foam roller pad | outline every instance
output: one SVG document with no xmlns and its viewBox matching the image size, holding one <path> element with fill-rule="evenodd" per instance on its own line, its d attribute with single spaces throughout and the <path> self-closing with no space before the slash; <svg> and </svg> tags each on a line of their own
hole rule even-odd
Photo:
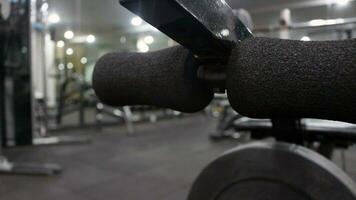
<svg viewBox="0 0 356 200">
<path fill-rule="evenodd" d="M 356 122 L 356 40 L 309 42 L 261 38 L 251 38 L 236 46 L 231 55 L 231 59 L 227 70 L 229 75 L 227 83 L 228 98 L 234 109 L 243 115 L 255 118 L 316 118 L 345 121 L 350 122 Z"/>
<path fill-rule="evenodd" d="M 213 97 L 213 92 L 197 79 L 197 64 L 194 58 L 187 50 L 180 46 L 149 53 L 111 53 L 102 57 L 96 64 L 93 76 L 93 86 L 96 93 L 100 100 L 104 103 L 113 106 L 138 105 L 149 105 L 169 108 L 183 112 L 195 112 L 204 109 L 211 101 Z"/>
</svg>

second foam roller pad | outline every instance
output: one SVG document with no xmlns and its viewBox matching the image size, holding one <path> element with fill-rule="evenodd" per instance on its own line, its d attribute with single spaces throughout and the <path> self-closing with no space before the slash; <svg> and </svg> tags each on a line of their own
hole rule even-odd
<svg viewBox="0 0 356 200">
<path fill-rule="evenodd" d="M 231 55 L 228 71 L 227 89 L 230 102 L 233 108 L 243 115 L 256 118 L 316 118 L 336 120 L 352 122 L 356 122 L 356 40 L 308 42 L 263 38 L 252 38 L 244 41 L 235 47 Z"/>
</svg>

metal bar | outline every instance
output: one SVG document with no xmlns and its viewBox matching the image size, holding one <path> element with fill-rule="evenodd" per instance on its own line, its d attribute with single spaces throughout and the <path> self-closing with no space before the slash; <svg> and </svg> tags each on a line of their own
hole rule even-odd
<svg viewBox="0 0 356 200">
<path fill-rule="evenodd" d="M 220 60 L 225 60 L 230 54 L 232 42 L 238 42 L 253 36 L 250 31 L 238 18 L 230 7 L 222 0 L 201 0 L 197 1 L 185 0 L 121 0 L 120 3 L 130 11 L 138 15 L 155 27 L 191 51 L 202 60 L 207 59 L 211 60 L 215 59 Z"/>
</svg>

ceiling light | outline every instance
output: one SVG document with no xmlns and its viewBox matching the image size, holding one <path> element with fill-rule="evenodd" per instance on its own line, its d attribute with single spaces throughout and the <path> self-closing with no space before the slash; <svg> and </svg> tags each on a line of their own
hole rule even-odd
<svg viewBox="0 0 356 200">
<path fill-rule="evenodd" d="M 304 41 L 311 41 L 311 38 L 307 36 L 304 36 L 299 40 Z"/>
<path fill-rule="evenodd" d="M 140 40 L 137 42 L 137 48 L 139 52 L 145 53 L 149 51 L 149 46 L 144 42 Z"/>
<path fill-rule="evenodd" d="M 326 24 L 325 20 L 323 19 L 314 19 L 316 20 L 312 20 L 309 22 L 310 26 L 322 26 Z"/>
<path fill-rule="evenodd" d="M 58 67 L 59 70 L 64 70 L 65 67 L 64 64 L 59 64 Z"/>
<path fill-rule="evenodd" d="M 124 44 L 124 42 L 125 44 L 127 40 L 125 36 L 121 36 L 120 39 L 120 43 Z"/>
<path fill-rule="evenodd" d="M 89 43 L 94 43 L 96 39 L 97 38 L 93 35 L 89 35 L 86 37 L 86 41 Z"/>
<path fill-rule="evenodd" d="M 61 40 L 57 42 L 57 47 L 59 48 L 63 48 L 65 46 L 65 42 Z"/>
<path fill-rule="evenodd" d="M 310 26 L 321 26 L 330 25 L 341 24 L 345 22 L 345 20 L 341 18 L 336 18 L 338 19 L 329 19 L 325 20 L 323 19 L 319 19 L 311 20 L 309 23 Z"/>
<path fill-rule="evenodd" d="M 49 7 L 48 3 L 43 3 L 40 9 L 42 12 L 46 12 L 47 11 Z"/>
<path fill-rule="evenodd" d="M 73 63 L 69 62 L 67 65 L 67 69 L 73 69 L 74 67 Z"/>
<path fill-rule="evenodd" d="M 86 64 L 87 62 L 87 58 L 86 57 L 82 57 L 80 61 L 82 64 Z"/>
<path fill-rule="evenodd" d="M 136 16 L 137 17 L 133 17 L 131 21 L 131 24 L 135 26 L 140 26 L 142 23 L 142 19 L 141 18 Z"/>
<path fill-rule="evenodd" d="M 351 0 L 332 0 L 332 3 L 340 6 L 344 6 L 348 4 L 350 1 Z"/>
<path fill-rule="evenodd" d="M 58 23 L 59 23 L 61 19 L 60 18 L 58 14 L 54 13 L 53 13 L 51 14 L 50 14 L 48 18 L 48 22 L 53 24 Z"/>
<path fill-rule="evenodd" d="M 149 36 L 151 35 L 144 37 L 144 42 L 147 44 L 151 44 L 155 41 L 154 40 L 153 36 Z"/>
<path fill-rule="evenodd" d="M 72 48 L 68 48 L 66 51 L 66 54 L 69 55 L 73 55 L 74 51 Z"/>
<path fill-rule="evenodd" d="M 67 39 L 73 39 L 74 35 L 75 34 L 71 31 L 69 30 L 64 33 L 64 37 Z"/>
<path fill-rule="evenodd" d="M 331 19 L 325 20 L 325 24 L 327 25 L 330 25 L 341 24 L 345 22 L 345 20 L 341 18 L 336 18 L 338 19 Z"/>
</svg>

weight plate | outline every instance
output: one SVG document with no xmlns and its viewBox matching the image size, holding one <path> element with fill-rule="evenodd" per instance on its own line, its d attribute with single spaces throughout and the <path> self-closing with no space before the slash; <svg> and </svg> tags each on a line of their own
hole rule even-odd
<svg viewBox="0 0 356 200">
<path fill-rule="evenodd" d="M 238 147 L 226 153 L 209 165 L 199 176 L 195 182 L 190 192 L 188 199 L 191 200 L 281 200 L 334 200 L 338 199 L 347 200 L 356 200 L 356 185 L 346 174 L 333 163 L 315 152 L 307 148 L 291 144 L 283 143 L 265 143 L 259 142 Z"/>
</svg>

